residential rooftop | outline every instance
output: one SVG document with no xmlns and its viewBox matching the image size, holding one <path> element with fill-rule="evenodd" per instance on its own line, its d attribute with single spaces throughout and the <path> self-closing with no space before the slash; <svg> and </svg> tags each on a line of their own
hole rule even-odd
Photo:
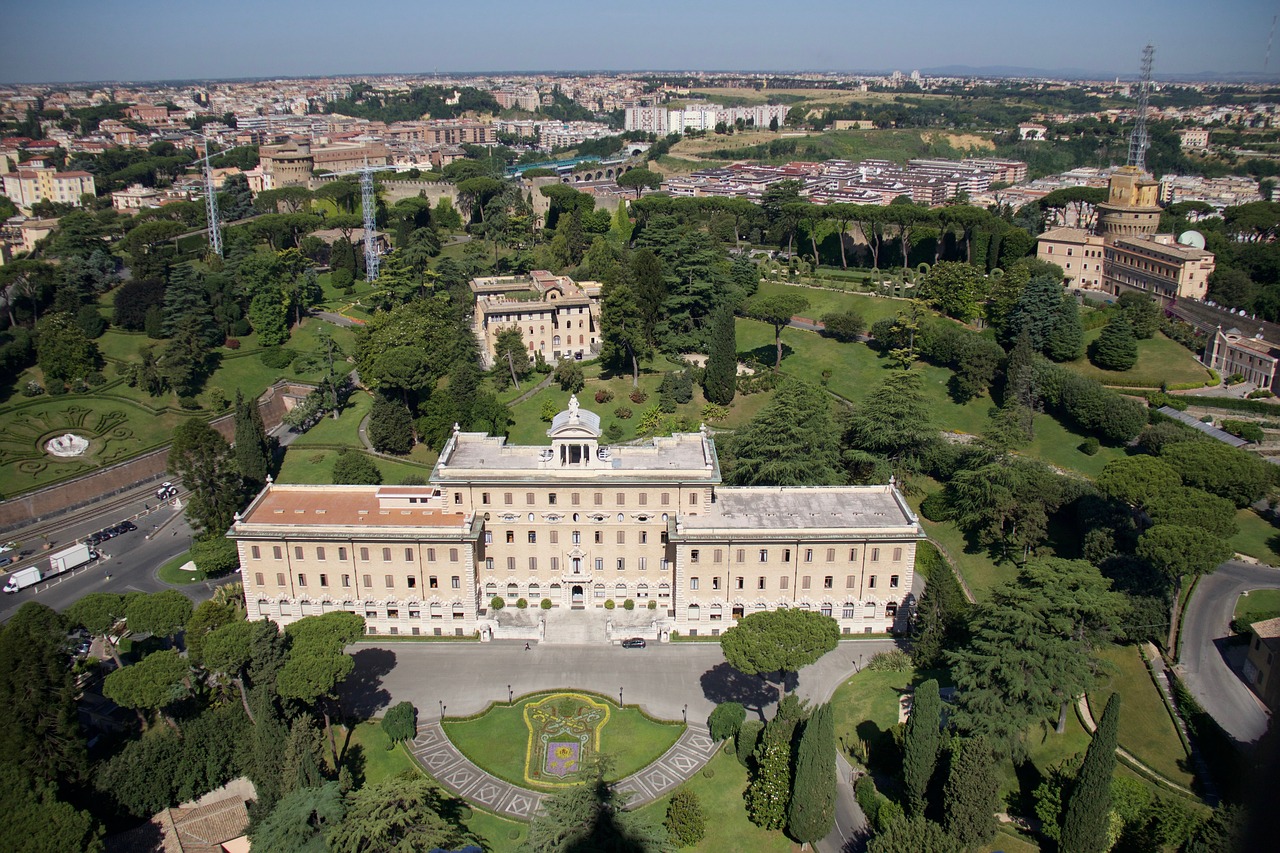
<svg viewBox="0 0 1280 853">
<path fill-rule="evenodd" d="M 827 487 L 736 487 L 716 489 L 714 503 L 700 514 L 683 516 L 678 520 L 677 534 L 696 531 L 703 534 L 715 531 L 771 530 L 808 531 L 862 529 L 890 531 L 908 527 L 923 536 L 917 517 L 906 505 L 893 484 L 869 486 Z"/>
</svg>

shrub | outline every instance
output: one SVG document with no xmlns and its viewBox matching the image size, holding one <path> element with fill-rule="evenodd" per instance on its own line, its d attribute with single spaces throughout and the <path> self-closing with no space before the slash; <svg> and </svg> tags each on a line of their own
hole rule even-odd
<svg viewBox="0 0 1280 853">
<path fill-rule="evenodd" d="M 611 402 L 614 398 L 614 394 L 609 389 L 602 389 L 595 392 L 594 399 L 597 404 L 605 404 Z"/>
<path fill-rule="evenodd" d="M 237 338 L 229 337 L 224 340 L 224 347 L 231 350 L 238 350 L 241 346 L 241 341 Z"/>
<path fill-rule="evenodd" d="M 556 366 L 554 375 L 562 390 L 572 393 L 580 392 L 585 387 L 585 379 L 581 365 L 575 361 L 561 360 Z"/>
<path fill-rule="evenodd" d="M 611 441 L 618 441 L 624 436 L 624 430 L 622 426 L 616 422 L 611 422 L 605 430 L 605 437 Z"/>
<path fill-rule="evenodd" d="M 615 609 L 615 603 L 613 599 L 607 599 L 604 604 L 605 610 L 611 610 Z"/>
<path fill-rule="evenodd" d="M 1255 422 L 1227 419 L 1222 421 L 1221 427 L 1224 431 L 1250 442 L 1261 442 L 1264 437 L 1262 427 Z"/>
<path fill-rule="evenodd" d="M 1227 386 L 1232 386 L 1243 383 L 1245 379 L 1244 375 L 1238 372 L 1230 375 L 1224 381 Z"/>
<path fill-rule="evenodd" d="M 842 342 L 856 341 L 866 328 L 865 319 L 855 311 L 847 311 L 838 313 L 829 313 L 821 317 L 821 321 L 824 326 L 822 334 Z"/>
<path fill-rule="evenodd" d="M 211 408 L 216 411 L 221 411 L 228 407 L 229 402 L 226 393 L 220 388 L 213 388 L 209 394 Z"/>
<path fill-rule="evenodd" d="M 742 724 L 735 737 L 736 758 L 743 767 L 751 768 L 754 753 L 765 724 L 759 720 L 748 720 Z"/>
<path fill-rule="evenodd" d="M 742 726 L 746 719 L 746 712 L 743 706 L 737 702 L 722 702 L 713 710 L 708 719 L 708 727 L 714 740 L 723 741 L 735 736 Z"/>
<path fill-rule="evenodd" d="M 656 610 L 657 606 L 657 601 L 652 599 L 647 604 L 648 610 Z"/>
<path fill-rule="evenodd" d="M 47 393 L 52 396 L 61 396 L 68 393 L 68 389 L 64 382 L 55 381 L 48 384 Z"/>
<path fill-rule="evenodd" d="M 635 608 L 635 602 L 629 598 L 623 601 L 623 609 L 627 611 L 633 611 Z"/>
<path fill-rule="evenodd" d="M 541 609 L 546 610 L 550 610 L 553 606 L 553 601 L 549 598 L 542 598 L 540 605 Z"/>
<path fill-rule="evenodd" d="M 90 387 L 100 387 L 106 383 L 106 378 L 102 372 L 98 371 L 91 371 L 86 375 L 84 380 L 86 385 Z"/>
<path fill-rule="evenodd" d="M 490 608 L 496 611 L 503 609 L 505 606 L 505 600 L 500 596 L 494 596 L 490 603 Z"/>
<path fill-rule="evenodd" d="M 614 416 L 623 420 L 632 418 L 633 414 L 633 410 L 629 407 L 625 406 L 619 406 L 613 411 Z"/>
<path fill-rule="evenodd" d="M 519 598 L 516 603 L 517 609 L 527 609 L 528 603 L 525 598 Z"/>
<path fill-rule="evenodd" d="M 1092 456 L 1098 454 L 1100 447 L 1100 441 L 1095 437 L 1090 436 L 1083 442 L 1079 445 L 1078 449 L 1084 454 L 1088 456 Z"/>
<path fill-rule="evenodd" d="M 180 396 L 178 399 L 179 406 L 184 410 L 193 411 L 198 410 L 201 408 L 198 400 L 193 396 Z"/>
<path fill-rule="evenodd" d="M 540 413 L 540 419 L 544 422 L 552 422 L 559 409 L 557 405 L 553 400 L 547 399 L 542 405 Z"/>
<path fill-rule="evenodd" d="M 679 788 L 669 802 L 664 823 L 669 837 L 678 847 L 691 847 L 699 843 L 705 836 L 705 817 L 696 793 L 686 788 Z"/>
<path fill-rule="evenodd" d="M 190 557 L 204 577 L 217 577 L 231 573 L 240 566 L 238 549 L 234 542 L 220 535 L 216 535 L 195 540 L 190 549 Z"/>
<path fill-rule="evenodd" d="M 1267 389 L 1260 389 L 1250 392 L 1246 395 L 1248 399 L 1264 399 L 1271 398 L 1275 396 L 1273 392 Z"/>
<path fill-rule="evenodd" d="M 943 491 L 937 491 L 926 496 L 921 503 L 920 508 L 921 515 L 927 520 L 935 522 L 945 521 L 949 516 L 949 508 Z"/>
<path fill-rule="evenodd" d="M 723 420 L 728 417 L 729 412 L 728 407 L 709 403 L 703 407 L 702 414 L 702 418 L 706 421 L 714 422 Z"/>
<path fill-rule="evenodd" d="M 638 405 L 644 403 L 648 398 L 648 394 L 640 389 L 635 389 L 630 393 L 629 398 L 631 402 Z"/>
<path fill-rule="evenodd" d="M 866 664 L 866 668 L 873 671 L 888 672 L 909 672 L 912 668 L 911 658 L 907 653 L 900 650 L 885 652 L 880 652 L 872 656 Z"/>
<path fill-rule="evenodd" d="M 381 727 L 388 740 L 387 750 L 392 750 L 396 744 L 411 740 L 416 736 L 416 710 L 412 702 L 403 701 L 389 708 L 381 722 Z"/>
<path fill-rule="evenodd" d="M 44 387 L 34 380 L 29 380 L 23 387 L 21 392 L 24 397 L 35 397 L 45 393 Z"/>
<path fill-rule="evenodd" d="M 870 824 L 875 825 L 877 821 L 878 811 L 882 800 L 870 775 L 862 775 L 854 785 L 855 798 Z"/>
<path fill-rule="evenodd" d="M 259 357 L 264 365 L 272 369 L 281 370 L 287 368 L 292 362 L 295 356 L 293 351 L 280 347 L 269 347 L 262 350 Z"/>
</svg>

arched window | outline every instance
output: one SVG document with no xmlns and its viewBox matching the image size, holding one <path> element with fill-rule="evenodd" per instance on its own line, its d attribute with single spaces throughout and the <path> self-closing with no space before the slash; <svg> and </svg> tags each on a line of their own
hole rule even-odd
<svg viewBox="0 0 1280 853">
<path fill-rule="evenodd" d="M 553 336 L 553 346 L 557 346 L 557 347 L 561 345 L 561 339 L 559 335 L 555 335 L 557 336 Z"/>
<path fill-rule="evenodd" d="M 692 604 L 688 606 L 687 613 L 687 618 L 692 621 L 698 621 L 700 618 L 700 607 L 696 604 Z"/>
</svg>

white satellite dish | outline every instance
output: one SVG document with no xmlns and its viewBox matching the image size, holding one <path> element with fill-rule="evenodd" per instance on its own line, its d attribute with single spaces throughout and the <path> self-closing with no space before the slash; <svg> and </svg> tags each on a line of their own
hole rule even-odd
<svg viewBox="0 0 1280 853">
<path fill-rule="evenodd" d="M 1206 246 L 1206 242 L 1204 237 L 1200 232 L 1193 230 L 1189 230 L 1182 233 L 1178 238 L 1177 243 L 1203 250 Z"/>
</svg>

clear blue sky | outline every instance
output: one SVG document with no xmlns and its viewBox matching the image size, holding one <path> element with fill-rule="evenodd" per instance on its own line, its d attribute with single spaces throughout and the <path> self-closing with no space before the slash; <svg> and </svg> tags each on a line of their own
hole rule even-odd
<svg viewBox="0 0 1280 853">
<path fill-rule="evenodd" d="M 1262 71 L 1272 17 L 1280 4 L 1258 0 L 1161 0 L 792 0 L 612 0 L 550 0 L 255 0 L 44 0 L 0 5 L 0 82 L 127 80 L 503 70 L 909 70 L 949 65 L 1077 68 L 1100 73 L 1136 72 L 1143 43 L 1156 44 L 1156 74 Z M 1280 70 L 1280 56 L 1272 56 L 1269 70 Z"/>
</svg>

